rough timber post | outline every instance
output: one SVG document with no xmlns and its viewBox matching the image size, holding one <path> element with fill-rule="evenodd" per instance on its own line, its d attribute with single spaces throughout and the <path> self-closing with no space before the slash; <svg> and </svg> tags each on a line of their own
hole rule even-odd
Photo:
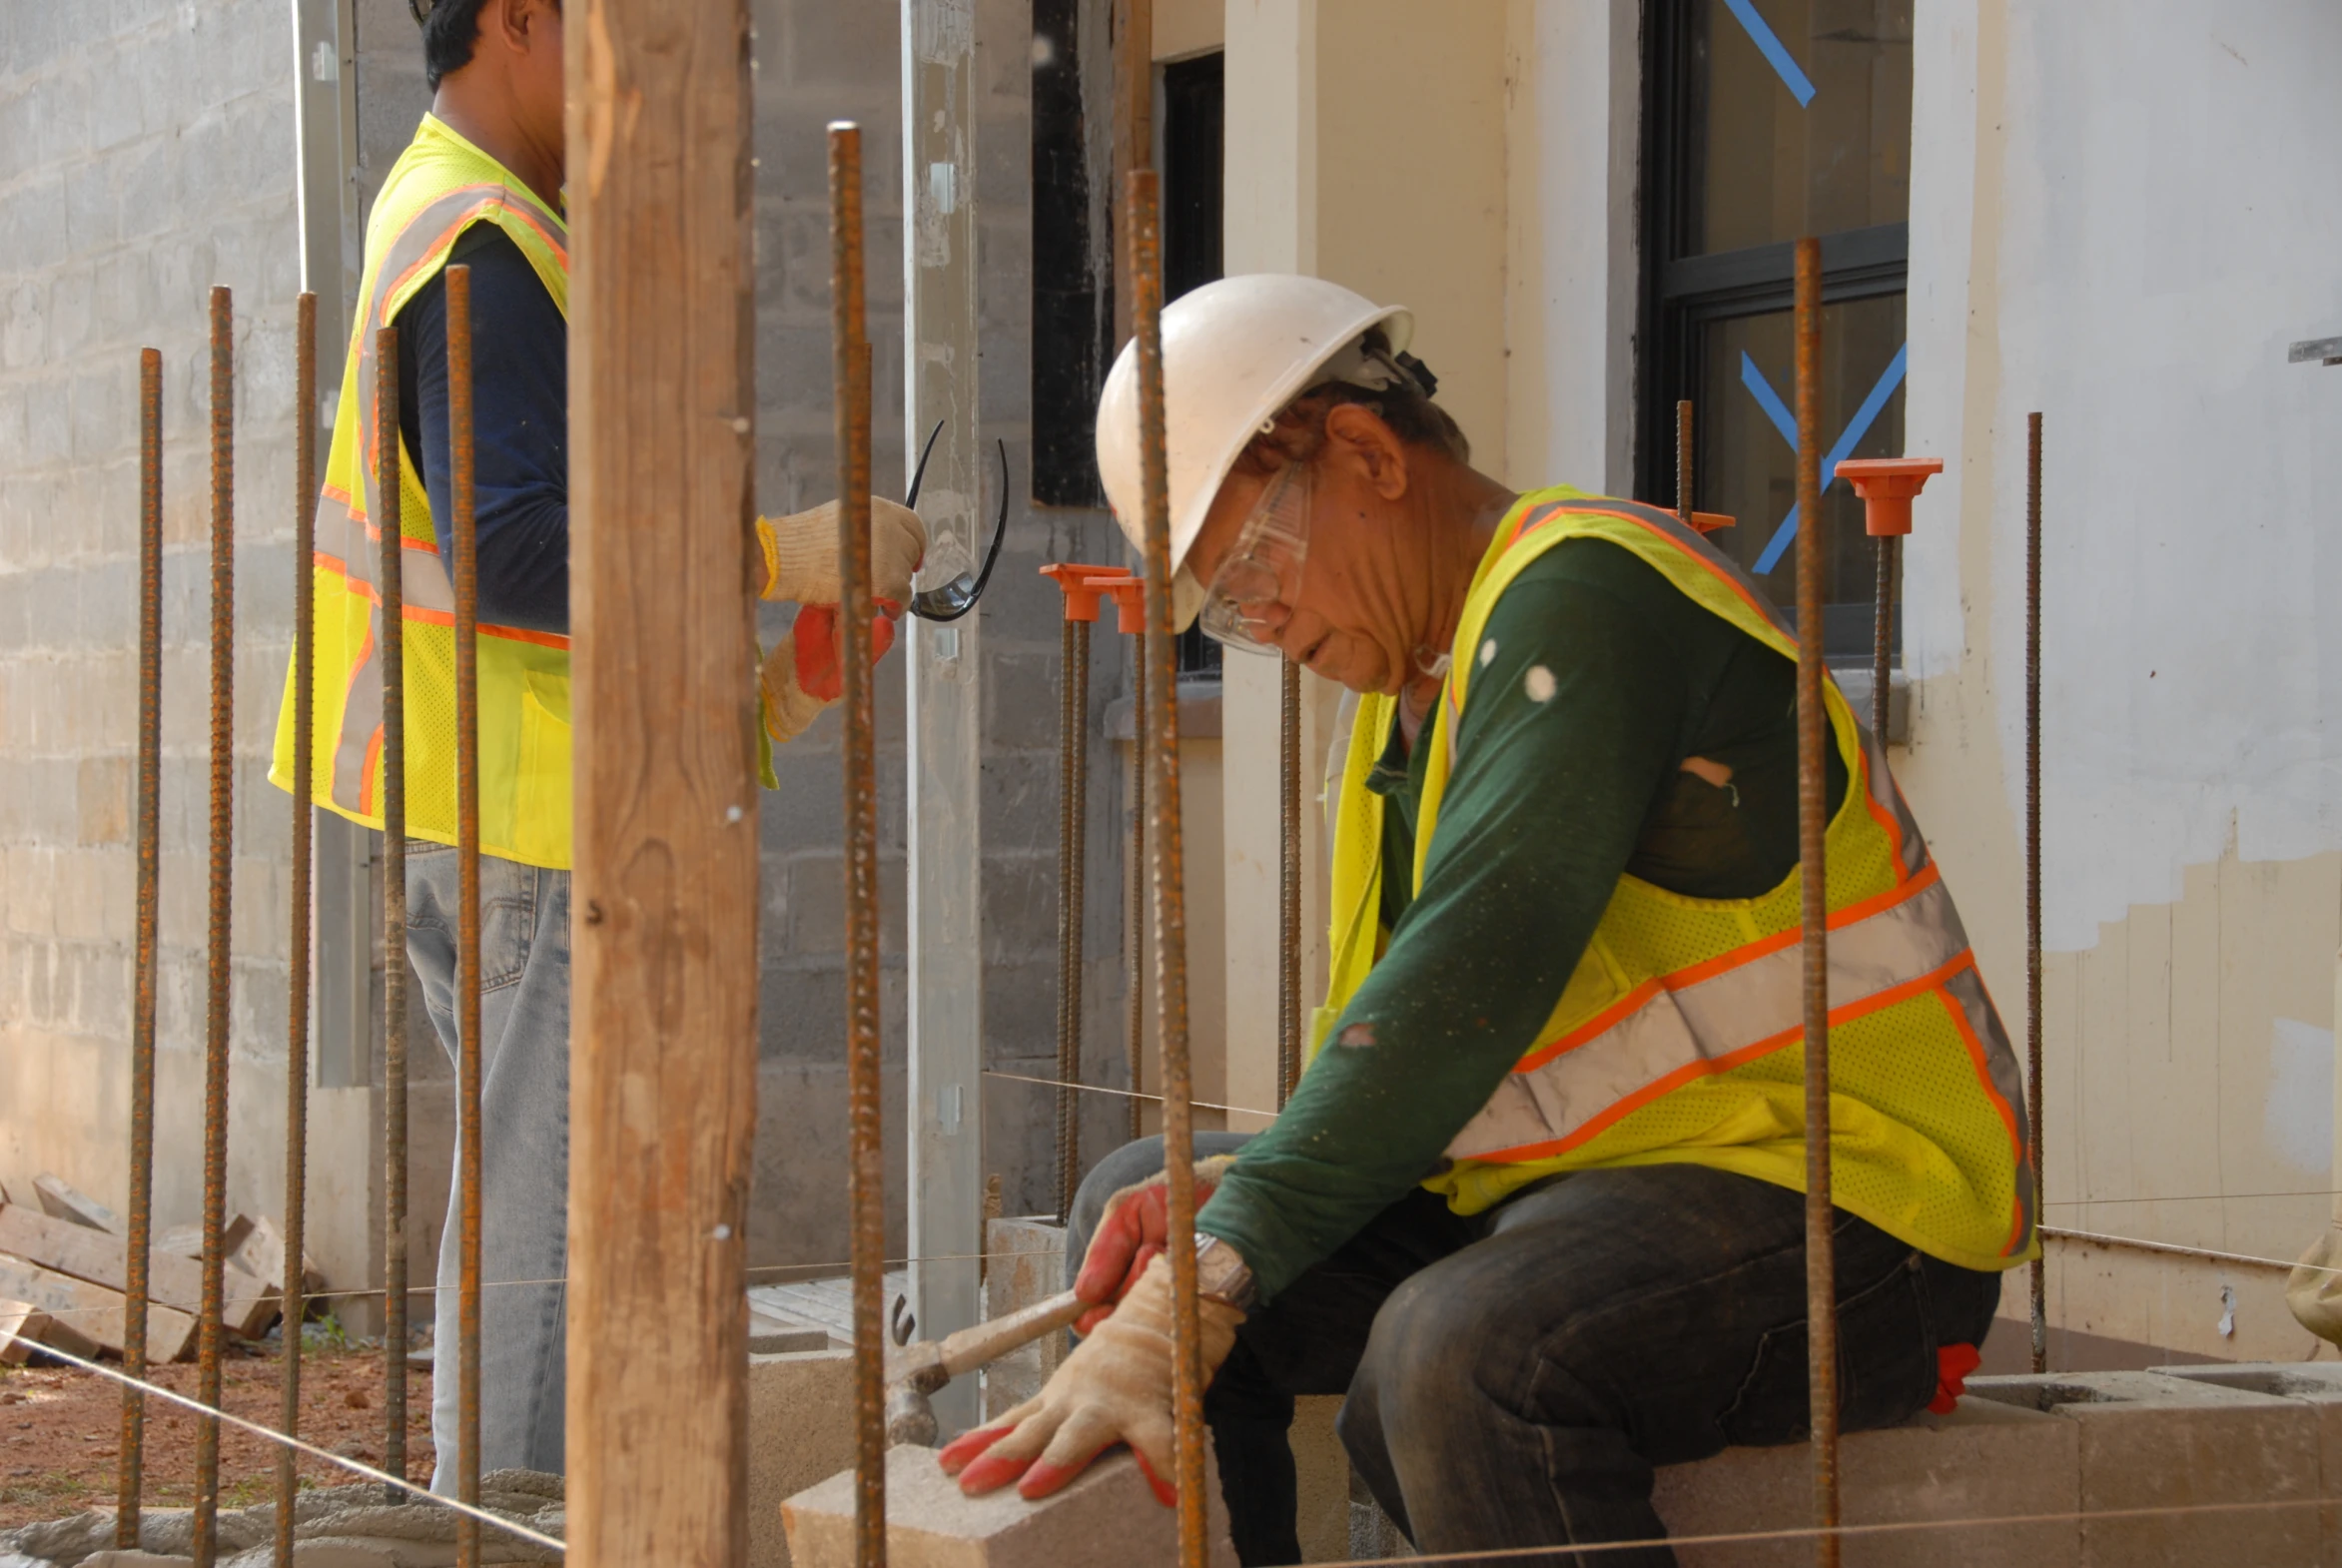
<svg viewBox="0 0 2342 1568">
<path fill-rule="evenodd" d="M 567 7 L 574 825 L 571 1134 L 566 1446 L 569 1568 L 742 1564 L 746 1555 L 746 1312 L 743 1250 L 755 1102 L 757 947 L 756 653 L 751 618 L 753 419 L 749 16 L 747 0 L 582 0 Z"/>
<path fill-rule="evenodd" d="M 982 1078 L 981 838 L 978 812 L 981 710 L 979 613 L 942 625 L 907 618 L 909 1049 L 909 1249 L 911 1264 L 911 1299 L 921 1337 L 935 1339 L 981 1319 Z M 984 468 L 978 434 L 974 0 L 902 0 L 906 448 L 914 452 L 940 420 L 942 428 L 922 489 L 919 508 L 931 535 L 920 586 L 948 580 L 973 564 L 980 549 Z M 946 1434 L 972 1426 L 978 1417 L 974 1379 L 965 1379 L 934 1396 L 939 1422 Z"/>
</svg>

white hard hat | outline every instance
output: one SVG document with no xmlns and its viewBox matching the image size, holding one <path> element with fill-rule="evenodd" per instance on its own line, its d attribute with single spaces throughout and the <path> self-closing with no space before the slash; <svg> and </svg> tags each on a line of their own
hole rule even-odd
<svg viewBox="0 0 2342 1568">
<path fill-rule="evenodd" d="M 1165 308 L 1162 315 L 1173 621 L 1182 630 L 1201 609 L 1206 585 L 1196 582 L 1183 563 L 1223 479 L 1248 442 L 1293 398 L 1325 379 L 1319 372 L 1354 347 L 1369 329 L 1380 328 L 1392 356 L 1405 351 L 1411 339 L 1413 316 L 1403 307 L 1381 307 L 1334 283 L 1296 275 L 1262 274 L 1226 278 L 1195 289 Z M 1134 549 L 1143 549 L 1142 474 L 1139 428 L 1137 346 L 1135 339 L 1122 350 L 1106 382 L 1097 415 L 1097 458 L 1110 505 Z"/>
</svg>

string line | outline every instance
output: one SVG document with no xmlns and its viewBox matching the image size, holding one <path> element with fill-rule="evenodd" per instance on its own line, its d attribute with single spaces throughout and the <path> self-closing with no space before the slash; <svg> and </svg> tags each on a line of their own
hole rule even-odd
<svg viewBox="0 0 2342 1568">
<path fill-rule="evenodd" d="M 432 1493 L 420 1485 L 227 1411 L 73 1353 L 41 1345 L 41 1351 L 124 1386 L 133 1387 L 204 1416 L 224 1422 L 332 1464 L 365 1478 L 406 1492 L 416 1499 L 474 1518 L 532 1543 L 565 1553 L 565 1542 L 485 1509 Z"/>
</svg>

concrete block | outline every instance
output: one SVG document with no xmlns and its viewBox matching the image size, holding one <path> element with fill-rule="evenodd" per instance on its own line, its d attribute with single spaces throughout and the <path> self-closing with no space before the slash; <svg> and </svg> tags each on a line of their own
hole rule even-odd
<svg viewBox="0 0 2342 1568">
<path fill-rule="evenodd" d="M 1122 1568 L 1175 1560 L 1176 1514 L 1160 1504 L 1127 1450 L 1104 1457 L 1066 1489 L 1038 1502 L 1026 1502 L 1011 1487 L 976 1499 L 962 1495 L 954 1478 L 944 1475 L 933 1450 L 905 1444 L 889 1451 L 886 1476 L 888 1561 L 893 1568 Z M 849 1469 L 789 1499 L 783 1509 L 794 1568 L 852 1568 L 855 1476 Z M 1206 1476 L 1210 1562 L 1217 1568 L 1233 1568 L 1235 1561 L 1214 1471 Z"/>
<path fill-rule="evenodd" d="M 853 1356 L 849 1350 L 818 1349 L 769 1355 L 752 1353 L 749 1358 L 748 1466 L 749 1568 L 784 1568 L 792 1561 L 781 1519 L 784 1501 L 854 1462 Z"/>
<path fill-rule="evenodd" d="M 1901 1427 L 1846 1435 L 1841 1446 L 1842 1518 L 1849 1524 L 1917 1523 L 2045 1514 L 2069 1516 L 2052 1525 L 1887 1532 L 1846 1538 L 1843 1559 L 1852 1568 L 1892 1568 L 1949 1562 L 2044 1568 L 2078 1562 L 2078 1530 L 2070 1518 L 2079 1498 L 2078 1435 L 2071 1425 L 2038 1412 L 1971 1398 L 1946 1416 L 1923 1414 Z M 1811 1523 L 1811 1449 L 1795 1444 L 1768 1448 L 1734 1448 L 1699 1463 L 1662 1467 L 1658 1473 L 1653 1502 L 1674 1537 L 1802 1529 Z M 1800 1537 L 1679 1547 L 1678 1558 L 1688 1568 L 1802 1568 L 1813 1560 L 1813 1539 Z"/>
<path fill-rule="evenodd" d="M 1054 1218 L 1041 1216 L 998 1217 L 988 1221 L 984 1309 L 988 1320 L 1044 1299 L 1065 1288 L 1065 1230 Z M 984 1373 L 983 1417 L 990 1421 L 1037 1394 L 1070 1348 L 1068 1334 L 1050 1334 L 994 1362 Z"/>
<path fill-rule="evenodd" d="M 1304 1563 L 1338 1562 L 1350 1559 L 1351 1470 L 1334 1424 L 1344 1400 L 1338 1395 L 1297 1397 L 1295 1419 L 1288 1438 L 1297 1470 L 1297 1535 Z"/>
<path fill-rule="evenodd" d="M 1969 1379 L 1968 1395 L 2057 1415 L 2077 1426 L 2080 1476 L 2081 1562 L 2089 1568 L 2210 1562 L 2307 1563 L 2317 1560 L 2319 1475 L 2318 1412 L 2302 1401 L 2149 1372 L 2115 1372 Z M 2124 1511 L 2192 1507 L 2219 1511 L 2102 1517 Z M 2305 1506 L 2253 1507 L 2292 1502 Z"/>
<path fill-rule="evenodd" d="M 2188 1381 L 2295 1400 L 2311 1407 L 2318 1424 L 2320 1496 L 2327 1501 L 2319 1510 L 2321 1540 L 2319 1562 L 2323 1568 L 2342 1568 L 2342 1364 L 2315 1362 L 2286 1363 L 2250 1362 L 2230 1364 L 2159 1366 L 2150 1371 Z"/>
</svg>

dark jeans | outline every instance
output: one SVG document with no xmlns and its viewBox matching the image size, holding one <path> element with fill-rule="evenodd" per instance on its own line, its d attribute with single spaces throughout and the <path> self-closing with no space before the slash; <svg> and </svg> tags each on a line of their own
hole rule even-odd
<svg viewBox="0 0 2342 1568">
<path fill-rule="evenodd" d="M 1422 1553 L 1660 1538 L 1666 1530 L 1650 1503 L 1654 1467 L 1705 1458 L 1728 1446 L 1801 1441 L 1809 1425 L 1803 1196 L 1751 1178 L 1684 1165 L 1581 1172 L 1532 1187 L 1486 1213 L 1459 1217 L 1436 1194 L 1414 1189 L 1247 1319 L 1205 1398 L 1235 1545 L 1245 1566 L 1297 1563 L 1295 1474 L 1287 1438 L 1295 1395 L 1347 1394 L 1337 1425 L 1354 1470 Z M 1936 1394 L 1940 1344 L 1981 1342 L 1999 1297 L 2000 1276 L 1946 1264 L 1840 1210 L 1836 1232 L 1842 1427 L 1850 1431 L 1900 1424 Z M 1068 1258 L 1075 1267 L 1111 1193 L 1162 1169 L 1160 1139 L 1122 1148 L 1089 1174 L 1074 1204 Z M 1659 1548 L 1583 1558 L 1589 1568 L 1661 1568 L 1674 1554 Z M 1198 1134 L 1198 1157 L 1239 1148 L 1243 1135 Z M 1508 1564 L 1562 1564 L 1576 1553 L 1507 1560 Z"/>
</svg>

